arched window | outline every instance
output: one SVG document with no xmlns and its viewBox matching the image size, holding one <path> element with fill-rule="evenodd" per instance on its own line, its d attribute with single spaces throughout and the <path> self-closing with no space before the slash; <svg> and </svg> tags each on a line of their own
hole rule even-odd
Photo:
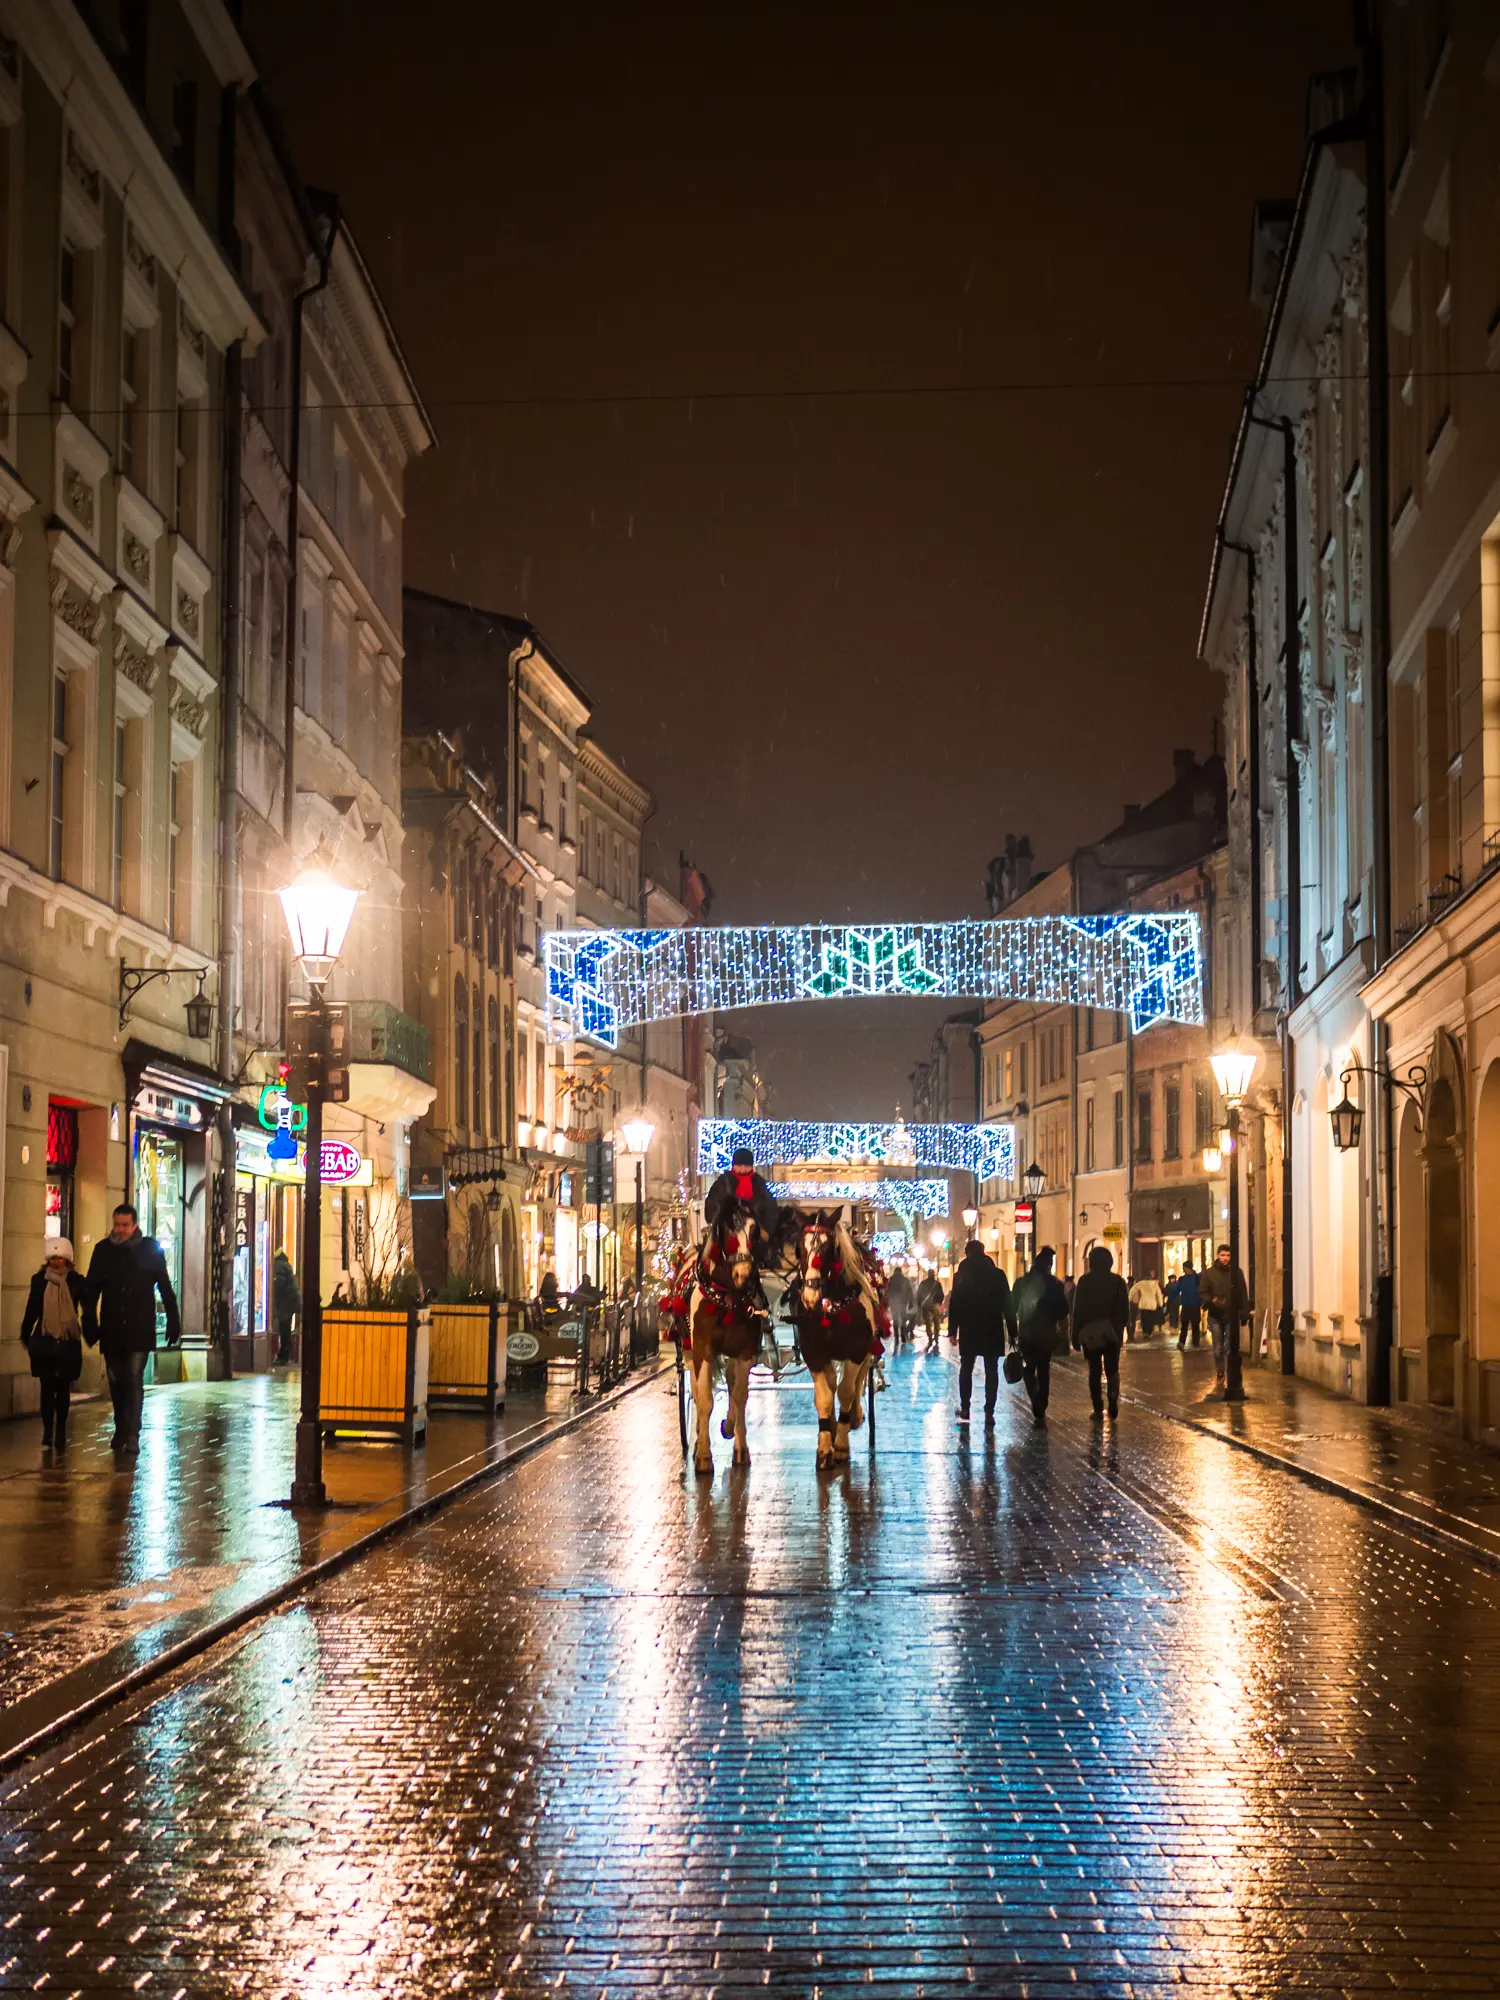
<svg viewBox="0 0 1500 2000">
<path fill-rule="evenodd" d="M 499 1010 L 497 1000 L 492 995 L 488 1001 L 489 1073 L 489 1124 L 491 1141 L 498 1142 L 503 1136 L 501 1117 L 501 1051 L 499 1035 Z"/>
<path fill-rule="evenodd" d="M 453 856 L 451 871 L 451 889 L 453 905 L 453 933 L 455 944 L 463 944 L 466 932 L 468 891 L 466 862 L 462 850 L 456 850 Z"/>
<path fill-rule="evenodd" d="M 454 1078 L 453 1121 L 455 1126 L 463 1124 L 467 1116 L 469 1089 L 469 1014 L 468 991 L 464 978 L 459 974 L 454 981 Z"/>
<path fill-rule="evenodd" d="M 476 1134 L 482 1133 L 484 1124 L 484 1023 L 479 989 L 476 984 L 474 997 L 472 1125 Z"/>
</svg>

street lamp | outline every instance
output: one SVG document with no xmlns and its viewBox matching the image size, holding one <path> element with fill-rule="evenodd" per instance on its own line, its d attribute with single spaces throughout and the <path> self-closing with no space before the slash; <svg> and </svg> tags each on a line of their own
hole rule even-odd
<svg viewBox="0 0 1500 2000">
<path fill-rule="evenodd" d="M 341 951 L 360 892 L 340 886 L 317 856 L 280 895 L 293 952 L 306 977 L 313 1001 L 305 1137 L 306 1164 L 303 1205 L 302 1346 L 301 1400 L 296 1436 L 292 1504 L 323 1505 L 326 1499 L 321 1467 L 321 1167 L 322 1121 L 328 1050 L 328 1016 L 322 992 Z"/>
<path fill-rule="evenodd" d="M 973 1239 L 979 1218 L 979 1211 L 977 1207 L 970 1205 L 964 1207 L 961 1212 L 968 1239 Z"/>
<path fill-rule="evenodd" d="M 1045 1186 L 1045 1173 L 1039 1165 L 1034 1162 L 1027 1169 L 1023 1177 L 1023 1187 L 1027 1198 L 1034 1203 L 1040 1196 Z"/>
<path fill-rule="evenodd" d="M 1239 1401 L 1244 1395 L 1240 1349 L 1240 1328 L 1235 1288 L 1240 1268 L 1240 1237 L 1238 1145 L 1240 1108 L 1258 1066 L 1259 1052 L 1252 1046 L 1233 1043 L 1211 1056 L 1211 1067 L 1228 1111 L 1227 1142 L 1221 1150 L 1229 1156 L 1229 1242 L 1231 1275 L 1230 1320 L 1226 1352 L 1225 1399 Z"/>
<path fill-rule="evenodd" d="M 644 1285 L 643 1206 L 643 1176 L 644 1160 L 654 1136 L 655 1125 L 645 1107 L 641 1106 L 633 1115 L 622 1122 L 621 1129 L 627 1151 L 635 1156 L 635 1288 L 638 1301 Z"/>
</svg>

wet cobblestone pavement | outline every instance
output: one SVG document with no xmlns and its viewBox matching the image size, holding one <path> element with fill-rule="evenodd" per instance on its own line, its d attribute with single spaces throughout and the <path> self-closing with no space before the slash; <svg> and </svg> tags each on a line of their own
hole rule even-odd
<svg viewBox="0 0 1500 2000">
<path fill-rule="evenodd" d="M 1096 1427 L 1075 1370 L 1060 1371 L 1047 1432 L 1008 1394 L 994 1435 L 954 1433 L 951 1366 L 919 1356 L 893 1364 L 874 1459 L 819 1477 L 810 1393 L 795 1381 L 751 1394 L 749 1470 L 684 1476 L 671 1395 L 650 1387 L 256 1627 L 12 1780 L 0 1801 L 0 1988 L 68 1994 L 829 1993 L 867 1987 L 893 1994 L 1484 1993 L 1500 1987 L 1500 1576 L 1140 1407 Z"/>
<path fill-rule="evenodd" d="M 491 1423 L 478 1413 L 434 1411 L 425 1446 L 409 1453 L 388 1442 L 343 1441 L 324 1455 L 332 1507 L 326 1514 L 295 1515 L 284 1505 L 292 1478 L 299 1381 L 294 1373 L 150 1390 L 146 1396 L 141 1453 L 136 1461 L 119 1461 L 109 1448 L 113 1416 L 107 1399 L 74 1405 L 68 1453 L 60 1460 L 41 1447 L 37 1419 L 0 1426 L 0 1622 L 0 1755 L 50 1719 L 391 1519 L 558 1424 L 573 1408 L 568 1392 L 511 1393 L 507 1409 Z"/>
</svg>

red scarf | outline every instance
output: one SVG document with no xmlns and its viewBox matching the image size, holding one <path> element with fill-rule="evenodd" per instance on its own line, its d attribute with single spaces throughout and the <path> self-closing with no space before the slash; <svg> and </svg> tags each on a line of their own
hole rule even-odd
<svg viewBox="0 0 1500 2000">
<path fill-rule="evenodd" d="M 752 1172 L 741 1172 L 736 1176 L 735 1187 L 736 1200 L 747 1207 L 754 1199 L 754 1177 Z"/>
</svg>

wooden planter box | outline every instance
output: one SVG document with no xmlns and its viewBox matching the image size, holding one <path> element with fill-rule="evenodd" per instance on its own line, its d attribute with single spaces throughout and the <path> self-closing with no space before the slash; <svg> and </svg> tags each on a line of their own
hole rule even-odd
<svg viewBox="0 0 1500 2000">
<path fill-rule="evenodd" d="M 506 1381 L 506 1340 L 509 1330 L 506 1311 L 497 1301 L 432 1305 L 428 1395 L 430 1405 L 477 1410 L 491 1417 L 503 1410 Z"/>
<path fill-rule="evenodd" d="M 325 1307 L 322 1316 L 322 1367 L 320 1419 L 326 1433 L 396 1436 L 409 1447 L 426 1436 L 429 1378 L 429 1307 L 402 1309 Z"/>
</svg>

